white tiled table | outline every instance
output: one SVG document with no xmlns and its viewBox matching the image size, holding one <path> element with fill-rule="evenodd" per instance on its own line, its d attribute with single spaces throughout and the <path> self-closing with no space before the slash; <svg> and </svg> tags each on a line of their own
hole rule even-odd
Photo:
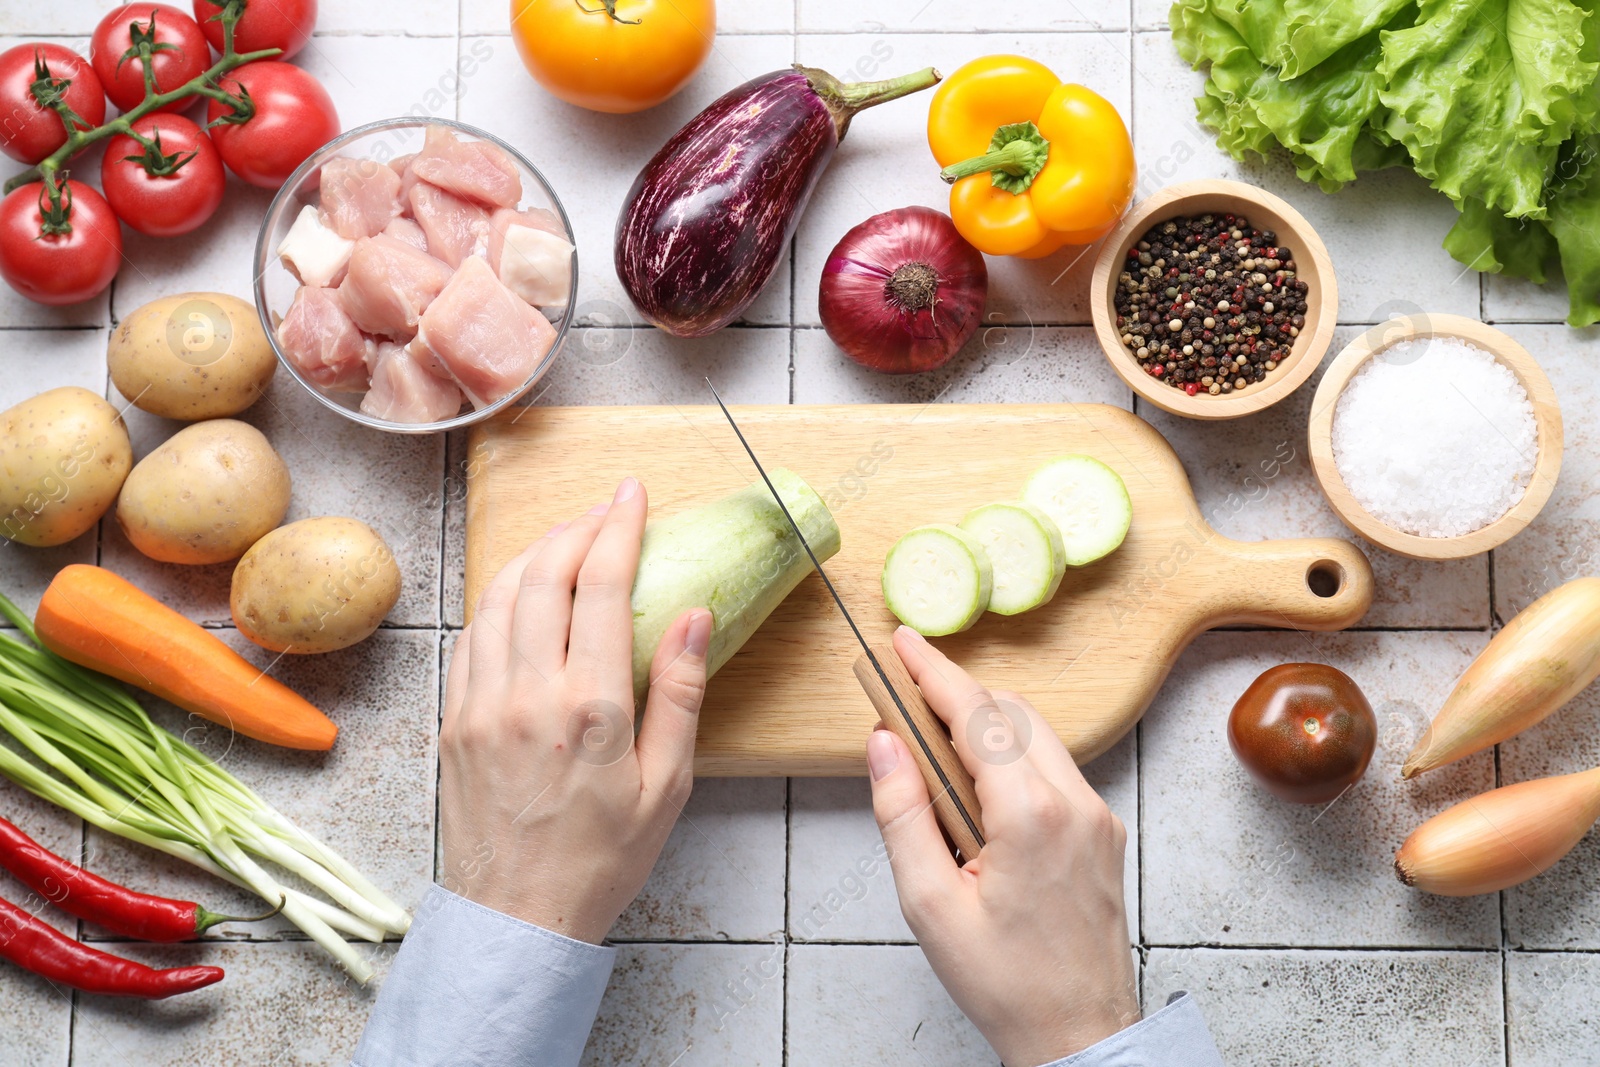
<svg viewBox="0 0 1600 1067">
<path fill-rule="evenodd" d="M 1595 1064 L 1600 972 L 1600 838 L 1590 837 L 1555 872 L 1497 898 L 1442 900 L 1405 891 L 1388 872 L 1392 850 L 1419 819 L 1492 784 L 1600 763 L 1600 695 L 1592 693 L 1525 737 L 1401 788 L 1395 777 L 1402 754 L 1493 627 L 1559 580 L 1595 570 L 1600 489 L 1599 334 L 1565 328 L 1560 294 L 1464 274 L 1439 248 L 1451 209 L 1411 175 L 1385 171 L 1332 198 L 1299 183 L 1281 162 L 1234 163 L 1191 120 L 1199 80 L 1173 54 L 1161 0 L 1102 5 L 938 0 L 724 0 L 717 49 L 689 90 L 650 114 L 594 115 L 556 103 L 527 80 L 506 35 L 505 0 L 324 0 L 318 36 L 300 61 L 324 79 L 347 127 L 415 108 L 489 127 L 525 149 L 564 196 L 578 231 L 582 328 L 544 387 L 540 403 L 699 402 L 706 373 L 736 402 L 1089 400 L 1134 406 L 1089 332 L 1084 290 L 1091 258 L 993 262 L 989 325 L 946 371 L 905 380 L 875 376 L 843 360 L 817 327 L 815 283 L 824 254 L 845 228 L 879 209 L 945 200 L 921 139 L 926 100 L 893 103 L 858 119 L 802 223 L 790 259 L 740 325 L 696 343 L 633 327 L 610 264 L 614 213 L 633 174 L 670 132 L 716 95 L 749 77 L 797 60 L 865 78 L 1017 49 L 1099 90 L 1130 118 L 1147 191 L 1185 177 L 1236 175 L 1287 196 L 1322 232 L 1340 275 L 1340 347 L 1360 326 L 1415 307 L 1501 320 L 1544 363 L 1566 407 L 1568 447 L 1561 485 L 1535 527 L 1493 557 L 1429 566 L 1372 551 L 1379 596 L 1361 631 L 1344 635 L 1224 632 L 1203 636 L 1185 655 L 1139 729 L 1087 770 L 1131 829 L 1127 899 L 1149 1004 L 1182 987 L 1197 992 L 1230 1063 L 1393 1065 Z M 861 780 L 702 780 L 647 889 L 615 931 L 624 949 L 589 1052 L 595 1065 L 991 1064 L 994 1057 L 933 980 L 899 915 Z M 279 663 L 273 672 L 333 712 L 344 734 L 329 756 L 290 755 L 208 732 L 196 736 L 264 794 L 413 905 L 435 873 L 435 740 L 441 678 L 461 616 L 463 442 L 359 433 L 281 379 L 247 417 L 271 436 L 296 477 L 291 518 L 341 512 L 373 522 L 396 548 L 407 583 L 386 630 L 346 653 Z M 221 986 L 158 1006 L 67 997 L 9 967 L 0 970 L 1 1065 L 329 1064 L 349 1055 L 370 1002 L 306 942 L 268 925 L 244 939 L 165 948 L 115 946 L 141 959 L 222 962 L 230 976 Z M 235 186 L 220 216 L 190 241 L 128 240 L 128 261 L 109 297 L 68 310 L 41 309 L 0 290 L 0 406 L 59 383 L 107 390 L 103 356 L 108 327 L 150 297 L 193 287 L 248 293 L 251 253 L 266 194 Z M 1364 783 L 1325 814 L 1277 804 L 1252 787 L 1227 752 L 1222 723 L 1233 698 L 1261 668 L 1286 659 L 1326 659 L 1358 677 L 1381 717 L 1381 748 Z M 1348 535 L 1319 497 L 1304 452 L 1310 385 L 1267 415 L 1209 426 L 1139 408 L 1179 449 L 1208 519 L 1232 537 Z M 161 593 L 265 665 L 267 658 L 227 629 L 227 567 L 180 569 L 144 561 L 111 526 L 49 552 L 0 545 L 0 584 L 28 608 L 59 565 L 98 559 Z M 230 910 L 250 905 L 217 882 L 96 832 L 2 784 L 0 812 L 114 877 Z M 110 0 L 0 1 L 0 47 L 23 35 L 86 35 Z M 129 416 L 140 455 L 174 428 L 135 411 Z M 381 972 L 393 948 L 370 950 Z"/>
</svg>

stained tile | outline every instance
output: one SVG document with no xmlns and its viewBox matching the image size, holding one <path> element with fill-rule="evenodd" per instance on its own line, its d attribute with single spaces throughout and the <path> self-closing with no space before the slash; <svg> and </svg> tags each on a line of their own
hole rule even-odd
<svg viewBox="0 0 1600 1067">
<path fill-rule="evenodd" d="M 818 324 L 817 287 L 823 265 L 835 244 L 850 229 L 873 214 L 917 203 L 948 212 L 949 193 L 927 148 L 925 124 L 929 92 L 887 103 L 859 115 L 815 192 L 796 236 L 795 323 Z M 1126 118 L 1129 114 L 1129 61 L 1126 34 L 1018 34 L 1001 32 L 977 39 L 943 34 L 863 34 L 804 36 L 799 41 L 800 62 L 834 71 L 857 70 L 863 78 L 904 74 L 930 65 L 947 74 L 974 57 L 1001 52 L 1023 53 L 1106 96 Z M 989 257 L 989 296 L 984 325 L 1088 323 L 1089 314 L 1085 296 L 1094 256 L 1081 248 L 1069 248 L 1040 260 Z"/>
<path fill-rule="evenodd" d="M 1600 354 L 1600 328 L 1574 330 L 1563 325 L 1506 325 L 1502 328 L 1532 353 L 1550 378 L 1563 413 L 1565 444 L 1562 467 L 1554 492 L 1536 520 L 1523 532 L 1494 552 L 1496 614 L 1506 621 L 1539 596 L 1574 577 L 1600 574 L 1600 539 L 1595 538 L 1596 521 L 1600 519 L 1600 427 L 1593 416 L 1600 394 L 1593 372 L 1594 361 Z"/>
<path fill-rule="evenodd" d="M 1564 1064 L 1585 1067 L 1597 1063 L 1594 1036 L 1600 1029 L 1600 1014 L 1596 1008 L 1593 990 L 1600 985 L 1600 956 L 1576 953 L 1510 953 L 1506 957 L 1506 994 L 1509 1029 L 1509 1064 Z"/>
<path fill-rule="evenodd" d="M 81 996 L 73 1032 L 73 1063 L 79 1067 L 119 1067 L 136 1062 L 144 1067 L 176 1067 L 201 1063 L 296 1065 L 348 1063 L 396 946 L 357 946 L 375 967 L 379 976 L 365 988 L 354 985 L 318 946 L 304 943 L 169 945 L 118 944 L 116 951 L 152 966 L 216 965 L 224 967 L 228 976 L 216 985 L 175 998 L 157 1002 Z"/>
<path fill-rule="evenodd" d="M 616 940 L 754 940 L 774 938 L 784 925 L 784 783 L 782 779 L 701 779 L 697 783 L 637 901 L 624 913 L 610 935 Z"/>
<path fill-rule="evenodd" d="M 998 1059 L 973 1024 L 964 1017 L 940 984 L 916 946 L 818 946 L 801 944 L 790 949 L 787 997 L 788 1063 L 793 1067 L 818 1067 L 850 1062 L 898 1064 L 912 1062 L 929 1067 L 957 1067 L 993 1063 Z"/>
<path fill-rule="evenodd" d="M 1144 938 L 1155 944 L 1489 947 L 1499 945 L 1498 903 L 1494 897 L 1448 898 L 1419 893 L 1398 883 L 1392 872 L 1393 852 L 1415 826 L 1445 807 L 1493 786 L 1493 757 L 1486 752 L 1406 784 L 1398 780 L 1398 768 L 1456 678 L 1486 641 L 1482 634 L 1438 633 L 1330 634 L 1216 633 L 1203 636 L 1185 653 L 1142 723 Z M 1329 805 L 1295 805 L 1280 801 L 1255 784 L 1230 751 L 1225 728 L 1232 705 L 1261 671 L 1284 661 L 1321 662 L 1343 669 L 1363 689 L 1378 720 L 1379 745 L 1364 778 Z"/>
<path fill-rule="evenodd" d="M 582 1062 L 587 1067 L 637 1067 L 672 1064 L 676 1067 L 714 1067 L 735 1063 L 757 1067 L 779 1067 L 783 1062 L 783 960 L 782 945 L 623 945 Z"/>
<path fill-rule="evenodd" d="M 1367 1067 L 1374 1064 L 1403 1063 L 1417 1067 L 1453 1067 L 1504 1062 L 1499 953 L 1490 952 L 1352 952 L 1285 950 L 1152 949 L 1144 972 L 1145 1010 L 1164 1004 L 1170 994 L 1185 989 L 1197 998 L 1224 1062 L 1286 1067 L 1315 1063 L 1322 1067 Z"/>
<path fill-rule="evenodd" d="M 1132 393 L 1106 362 L 1091 329 L 1078 327 L 1036 327 L 1025 324 L 998 324 L 981 328 L 950 363 L 937 371 L 910 375 L 889 375 L 870 370 L 850 360 L 819 328 L 795 330 L 795 403 L 912 403 L 1091 402 L 1131 408 Z"/>
<path fill-rule="evenodd" d="M 1072 0 L 1046 5 L 1010 0 L 987 4 L 980 10 L 953 0 L 892 0 L 866 7 L 843 0 L 798 0 L 799 31 L 803 33 L 842 33 L 859 32 L 971 34 L 975 32 L 1126 30 L 1128 9 L 1125 5 L 1083 0 Z"/>
<path fill-rule="evenodd" d="M 72 1008 L 69 991 L 54 986 L 46 980 L 8 964 L 0 975 L 0 1013 L 8 1022 L 8 1038 L 0 1050 L 0 1064 L 4 1067 L 64 1067 L 68 1064 L 71 1039 Z"/>
</svg>

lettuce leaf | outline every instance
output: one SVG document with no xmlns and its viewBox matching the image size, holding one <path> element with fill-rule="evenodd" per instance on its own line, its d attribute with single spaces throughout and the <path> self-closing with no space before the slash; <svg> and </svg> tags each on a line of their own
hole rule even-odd
<svg viewBox="0 0 1600 1067">
<path fill-rule="evenodd" d="M 1383 55 L 1377 71 L 1386 83 L 1379 96 L 1389 110 L 1383 128 L 1409 150 L 1416 171 L 1457 202 L 1473 197 L 1510 215 L 1543 217 L 1542 190 L 1562 142 L 1571 135 L 1579 112 L 1572 98 L 1588 89 L 1600 68 L 1580 56 L 1587 12 L 1570 0 L 1421 0 L 1415 26 L 1379 33 Z"/>
<path fill-rule="evenodd" d="M 1541 284 L 1546 281 L 1545 266 L 1556 257 L 1556 241 L 1543 220 L 1509 217 L 1474 197 L 1456 205 L 1461 214 L 1444 239 L 1443 246 L 1456 260 L 1473 270 L 1522 277 Z"/>
<path fill-rule="evenodd" d="M 1586 326 L 1600 323 L 1600 137 L 1592 136 L 1569 147 L 1558 166 L 1558 178 L 1550 188 L 1548 228 L 1559 249 L 1559 260 L 1568 286 L 1569 306 L 1568 323 L 1573 326 Z"/>
</svg>

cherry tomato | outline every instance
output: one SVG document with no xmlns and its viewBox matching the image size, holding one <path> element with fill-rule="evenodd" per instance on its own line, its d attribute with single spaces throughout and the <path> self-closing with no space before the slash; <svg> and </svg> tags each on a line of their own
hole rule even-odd
<svg viewBox="0 0 1600 1067">
<path fill-rule="evenodd" d="M 136 120 L 131 127 L 138 133 L 159 143 L 149 150 L 131 136 L 120 134 L 110 140 L 102 162 L 101 179 L 105 197 L 116 214 L 133 229 L 152 236 L 175 236 L 193 231 L 209 219 L 222 203 L 225 181 L 222 160 L 214 145 L 196 123 L 179 115 L 151 114 Z M 149 158 L 158 173 L 153 173 L 145 164 L 132 157 Z"/>
<path fill-rule="evenodd" d="M 1282 799 L 1298 803 L 1324 803 L 1332 800 L 1363 776 L 1376 746 L 1377 724 L 1368 701 L 1351 677 L 1326 664 L 1290 663 L 1271 668 L 1259 676 L 1236 702 L 1228 721 L 1228 739 L 1237 759 L 1263 787 Z"/>
<path fill-rule="evenodd" d="M 127 4 L 107 14 L 96 27 L 91 41 L 90 60 L 107 96 L 116 107 L 125 113 L 145 101 L 144 59 L 126 55 L 140 37 L 149 39 L 152 46 L 151 64 L 157 93 L 169 92 L 203 73 L 210 65 L 210 49 L 197 23 L 186 12 L 162 3 Z M 158 111 L 181 110 L 193 103 L 192 97 L 165 104 Z"/>
<path fill-rule="evenodd" d="M 0 201 L 0 277 L 25 297 L 46 305 L 65 305 L 84 301 L 103 291 L 114 278 L 121 263 L 122 243 L 119 223 L 105 199 L 90 187 L 72 179 L 64 183 L 70 200 L 69 233 L 43 233 L 47 203 L 42 205 L 43 182 L 34 182 L 20 187 Z"/>
<path fill-rule="evenodd" d="M 241 86 L 249 92 L 256 113 L 244 123 L 212 126 L 209 133 L 228 168 L 249 184 L 277 189 L 309 155 L 341 132 L 334 103 L 317 79 L 299 68 L 273 59 L 246 64 L 220 79 L 220 88 L 237 96 Z M 207 112 L 208 123 L 232 112 L 222 102 L 211 100 Z"/>
<path fill-rule="evenodd" d="M 578 4 L 571 0 L 519 0 L 513 6 L 512 35 L 523 62 L 535 79 L 556 97 L 578 106 L 607 113 L 632 113 L 660 104 L 684 86 L 708 56 L 715 33 L 714 0 L 594 0 Z"/>
<path fill-rule="evenodd" d="M 36 79 L 36 60 L 44 63 L 52 80 L 70 82 L 64 93 L 65 102 L 81 120 L 80 129 L 99 126 L 105 119 L 106 99 L 100 82 L 89 62 L 64 46 L 47 43 L 18 45 L 0 54 L 0 132 L 0 151 L 23 163 L 34 164 L 49 156 L 67 141 L 67 129 L 63 119 L 56 111 L 42 108 L 30 90 Z"/>
<path fill-rule="evenodd" d="M 282 54 L 274 58 L 287 59 L 300 51 L 311 38 L 317 15 L 317 0 L 243 0 L 244 11 L 235 27 L 234 50 L 242 54 L 269 48 L 281 48 Z M 222 5 L 203 0 L 194 0 L 193 6 L 195 17 L 212 47 L 220 54 L 225 47 L 222 23 L 213 19 L 222 12 Z"/>
</svg>

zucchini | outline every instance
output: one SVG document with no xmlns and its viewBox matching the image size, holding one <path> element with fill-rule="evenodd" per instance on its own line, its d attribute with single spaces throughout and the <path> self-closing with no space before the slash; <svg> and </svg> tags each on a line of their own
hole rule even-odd
<svg viewBox="0 0 1600 1067">
<path fill-rule="evenodd" d="M 1121 478 L 1111 468 L 1090 456 L 1074 454 L 1051 461 L 1031 475 L 1023 493 L 1024 501 L 1039 508 L 1056 523 L 1062 536 L 1067 566 L 1084 566 L 1108 555 L 1121 545 L 1131 525 L 1132 511 L 1131 501 Z"/>
<path fill-rule="evenodd" d="M 881 576 L 886 606 L 905 624 L 925 636 L 941 636 L 965 630 L 973 624 L 988 607 L 993 585 L 993 568 L 979 540 L 955 525 L 934 524 L 909 531 L 889 550 Z"/>
<path fill-rule="evenodd" d="M 708 654 L 708 678 L 727 662 L 814 567 L 765 483 L 759 481 L 716 502 L 649 524 L 644 533 L 637 576 L 632 591 L 633 621 L 633 674 L 636 704 L 640 707 L 648 688 L 650 665 L 664 632 L 684 611 L 706 606 L 715 618 Z M 774 486 L 820 561 L 837 554 L 841 543 L 840 530 L 822 499 L 803 479 L 788 469 L 774 468 L 769 473 Z"/>
<path fill-rule="evenodd" d="M 1066 568 L 1066 557 L 1061 532 L 1055 522 L 1039 508 L 1025 503 L 997 503 L 976 508 L 962 520 L 960 527 L 979 541 L 992 565 L 993 583 L 987 610 L 1002 615 L 1014 615 L 1034 609 L 1048 602 L 1060 587 Z"/>
</svg>

